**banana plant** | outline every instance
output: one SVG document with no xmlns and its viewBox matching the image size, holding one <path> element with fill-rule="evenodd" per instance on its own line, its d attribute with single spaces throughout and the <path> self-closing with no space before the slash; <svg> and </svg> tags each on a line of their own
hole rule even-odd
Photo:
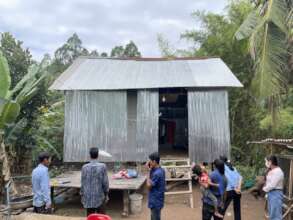
<svg viewBox="0 0 293 220">
<path fill-rule="evenodd" d="M 6 59 L 0 51 L 0 160 L 2 163 L 2 178 L 4 182 L 9 181 L 11 175 L 7 149 L 6 144 L 10 143 L 16 140 L 18 134 L 26 125 L 26 119 L 18 119 L 22 106 L 25 104 L 37 93 L 39 85 L 40 85 L 48 74 L 46 68 L 48 64 L 47 60 L 43 60 L 40 64 L 34 64 L 29 68 L 28 72 L 18 84 L 13 88 L 11 88 L 11 80 L 9 67 Z"/>
</svg>

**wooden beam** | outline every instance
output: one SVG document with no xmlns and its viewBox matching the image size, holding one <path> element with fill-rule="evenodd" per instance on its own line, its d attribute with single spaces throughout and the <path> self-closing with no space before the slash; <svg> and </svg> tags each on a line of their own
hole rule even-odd
<svg viewBox="0 0 293 220">
<path fill-rule="evenodd" d="M 165 195 L 177 195 L 188 194 L 192 194 L 192 191 L 188 190 L 189 191 L 184 191 L 170 192 L 165 192 Z"/>
</svg>

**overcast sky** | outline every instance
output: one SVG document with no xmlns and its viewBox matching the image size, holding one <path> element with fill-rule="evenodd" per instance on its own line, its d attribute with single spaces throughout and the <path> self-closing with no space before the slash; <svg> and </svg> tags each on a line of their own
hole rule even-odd
<svg viewBox="0 0 293 220">
<path fill-rule="evenodd" d="M 160 56 L 160 53 L 157 42 L 157 34 L 160 33 L 178 47 L 187 47 L 186 43 L 179 40 L 180 34 L 185 30 L 197 27 L 191 16 L 191 12 L 198 10 L 203 10 L 221 13 L 227 4 L 227 0 L 45 0 L 0 0 L 0 32 L 10 32 L 18 39 L 24 42 L 25 47 L 29 48 L 34 58 L 39 60 L 46 52 L 51 54 L 60 46 L 75 32 L 79 35 L 85 47 L 91 50 L 96 49 L 100 52 L 104 51 L 109 52 L 114 46 L 124 44 L 131 40 L 135 42 L 144 57 Z"/>
</svg>

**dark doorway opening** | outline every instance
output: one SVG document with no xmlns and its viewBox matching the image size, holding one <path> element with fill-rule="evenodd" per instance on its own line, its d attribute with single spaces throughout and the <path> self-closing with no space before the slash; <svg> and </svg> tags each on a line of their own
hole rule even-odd
<svg viewBox="0 0 293 220">
<path fill-rule="evenodd" d="M 159 90 L 159 111 L 160 115 L 159 120 L 159 150 L 160 154 L 164 157 L 171 158 L 184 158 L 188 157 L 188 121 L 187 98 L 187 90 L 183 88 L 165 88 Z"/>
</svg>

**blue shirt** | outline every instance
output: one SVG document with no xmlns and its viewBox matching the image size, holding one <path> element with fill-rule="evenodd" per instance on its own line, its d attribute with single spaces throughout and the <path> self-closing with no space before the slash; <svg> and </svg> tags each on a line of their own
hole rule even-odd
<svg viewBox="0 0 293 220">
<path fill-rule="evenodd" d="M 226 190 L 228 191 L 235 190 L 239 185 L 239 183 L 242 178 L 241 176 L 236 169 L 232 170 L 226 165 L 225 166 L 225 175 L 227 179 L 227 186 Z"/>
<path fill-rule="evenodd" d="M 221 199 L 224 194 L 226 186 L 226 183 L 225 176 L 220 174 L 220 173 L 216 168 L 210 175 L 211 182 L 216 183 L 214 184 L 219 184 L 219 187 L 210 187 L 211 191 L 218 199 L 218 203 L 220 206 L 221 202 Z M 208 198 L 210 197 L 203 197 L 203 202 L 209 204 L 209 205 L 213 205 L 213 201 Z"/>
<path fill-rule="evenodd" d="M 51 205 L 50 188 L 50 180 L 48 171 L 48 167 L 47 167 L 42 164 L 40 164 L 33 170 L 32 175 L 32 181 L 33 201 L 33 206 L 37 207 L 41 207 L 45 205 Z"/>
<path fill-rule="evenodd" d="M 164 205 L 165 184 L 165 172 L 161 167 L 153 169 L 150 172 L 151 185 L 152 185 L 151 189 L 149 193 L 148 200 L 148 207 L 151 209 L 162 209 Z"/>
</svg>

